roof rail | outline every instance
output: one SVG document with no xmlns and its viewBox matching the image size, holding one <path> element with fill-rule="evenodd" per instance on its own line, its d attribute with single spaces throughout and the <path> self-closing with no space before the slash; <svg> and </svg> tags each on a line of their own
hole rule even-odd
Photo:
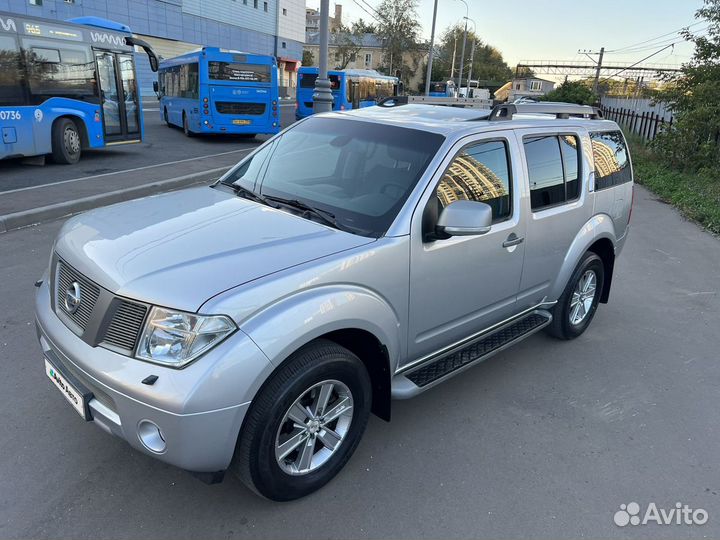
<svg viewBox="0 0 720 540">
<path fill-rule="evenodd" d="M 555 102 L 545 102 L 541 103 L 527 103 L 505 104 L 494 107 L 488 119 L 490 121 L 496 121 L 511 120 L 515 114 L 545 114 L 554 115 L 558 119 L 567 119 L 571 117 L 593 119 L 602 119 L 602 112 L 598 108 L 589 106 Z"/>
</svg>

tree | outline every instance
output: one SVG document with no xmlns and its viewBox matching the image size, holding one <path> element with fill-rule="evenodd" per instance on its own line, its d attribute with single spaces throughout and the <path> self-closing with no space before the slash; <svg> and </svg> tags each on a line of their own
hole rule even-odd
<svg viewBox="0 0 720 540">
<path fill-rule="evenodd" d="M 362 47 L 362 34 L 355 32 L 342 24 L 334 34 L 332 42 L 335 46 L 335 51 L 336 69 L 345 69 L 350 62 L 354 61 L 356 56 L 360 51 Z"/>
<path fill-rule="evenodd" d="M 361 18 L 351 24 L 350 28 L 353 33 L 357 35 L 366 34 L 375 34 L 377 31 L 377 27 L 375 24 L 366 22 Z"/>
<path fill-rule="evenodd" d="M 566 81 L 558 87 L 539 99 L 542 101 L 548 101 L 572 103 L 583 105 L 595 105 L 598 101 L 598 97 L 592 91 L 588 85 L 581 81 Z"/>
<path fill-rule="evenodd" d="M 305 49 L 304 51 L 303 49 L 302 64 L 304 66 L 312 66 L 314 63 L 314 56 L 312 52 L 312 51 Z"/>
<path fill-rule="evenodd" d="M 653 143 L 660 154 L 670 165 L 689 170 L 697 170 L 703 168 L 720 169 L 720 0 L 704 0 L 703 6 L 697 10 L 695 17 L 709 23 L 706 35 L 695 35 L 687 29 L 681 33 L 686 40 L 694 43 L 695 49 L 692 59 L 682 66 L 680 75 L 669 80 L 665 90 L 658 92 L 658 99 L 668 102 L 674 114 L 674 121 L 671 129 L 661 132 Z"/>
<path fill-rule="evenodd" d="M 376 11 L 378 18 L 377 34 L 383 44 L 383 62 L 385 70 L 388 74 L 393 75 L 399 71 L 402 79 L 407 82 L 410 76 L 419 66 L 419 41 L 421 28 L 417 11 L 417 0 L 382 0 Z M 410 64 L 406 64 L 407 56 L 403 53 L 409 53 L 412 60 Z"/>
</svg>

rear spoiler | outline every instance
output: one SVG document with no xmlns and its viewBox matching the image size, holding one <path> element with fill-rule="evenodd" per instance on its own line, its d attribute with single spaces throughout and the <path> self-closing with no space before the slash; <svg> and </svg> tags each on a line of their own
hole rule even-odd
<svg viewBox="0 0 720 540">
<path fill-rule="evenodd" d="M 154 72 L 158 72 L 159 62 L 158 56 L 155 53 L 150 45 L 145 41 L 133 36 L 126 36 L 125 40 L 128 46 L 138 46 L 142 48 L 146 53 L 148 57 L 151 69 Z"/>
</svg>

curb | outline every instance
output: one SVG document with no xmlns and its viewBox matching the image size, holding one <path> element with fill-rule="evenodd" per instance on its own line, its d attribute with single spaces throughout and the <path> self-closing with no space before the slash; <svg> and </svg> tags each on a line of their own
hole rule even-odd
<svg viewBox="0 0 720 540">
<path fill-rule="evenodd" d="M 45 222 L 95 208 L 163 192 L 185 187 L 208 180 L 217 174 L 228 170 L 232 166 L 227 166 L 190 174 L 165 180 L 157 181 L 142 185 L 99 194 L 70 201 L 66 201 L 0 216 L 0 234 L 28 226 Z"/>
</svg>

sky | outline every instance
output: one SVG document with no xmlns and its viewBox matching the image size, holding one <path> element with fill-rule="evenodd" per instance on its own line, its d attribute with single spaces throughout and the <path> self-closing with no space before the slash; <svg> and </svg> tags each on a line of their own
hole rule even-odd
<svg viewBox="0 0 720 540">
<path fill-rule="evenodd" d="M 609 61 L 627 64 L 640 60 L 668 44 L 681 39 L 675 32 L 683 26 L 696 24 L 690 30 L 702 30 L 705 25 L 694 18 L 695 11 L 703 4 L 702 0 L 518 0 L 506 3 L 486 0 L 467 0 L 469 17 L 475 21 L 478 35 L 487 43 L 498 48 L 511 67 L 523 60 L 556 60 L 589 61 L 588 57 L 578 54 L 578 49 L 597 51 L 603 46 L 607 51 L 626 50 L 606 53 L 604 63 Z M 436 26 L 436 36 L 453 23 L 460 23 L 467 12 L 463 0 L 438 0 L 438 14 Z M 648 63 L 678 65 L 690 59 L 693 49 L 691 44 L 681 42 L 649 59 Z M 360 18 L 370 22 L 372 11 L 364 2 L 376 7 L 381 0 L 342 0 L 343 20 L 346 24 Z M 425 38 L 429 40 L 432 22 L 433 0 L 419 0 L 418 14 Z M 308 7 L 319 8 L 319 0 L 306 0 Z M 641 42 L 637 47 L 627 48 Z"/>
</svg>

